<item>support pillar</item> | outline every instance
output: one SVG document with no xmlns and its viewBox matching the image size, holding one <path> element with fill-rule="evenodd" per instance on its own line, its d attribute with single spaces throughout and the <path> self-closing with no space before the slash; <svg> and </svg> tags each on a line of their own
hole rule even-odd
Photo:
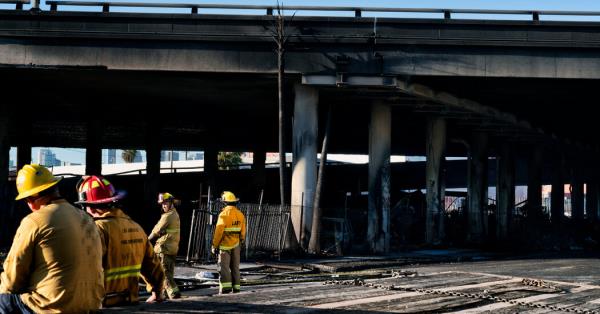
<svg viewBox="0 0 600 314">
<path fill-rule="evenodd" d="M 160 133 L 160 127 L 148 122 L 146 138 L 146 145 L 145 149 L 146 153 L 146 175 L 144 189 L 145 208 L 150 212 L 145 221 L 151 225 L 153 221 L 157 221 L 160 213 L 157 203 L 157 196 L 159 192 L 160 182 L 160 162 L 161 158 Z"/>
<path fill-rule="evenodd" d="M 586 190 L 586 215 L 587 219 L 591 222 L 596 222 L 598 219 L 598 192 L 599 186 L 597 181 L 595 177 L 587 181 Z"/>
<path fill-rule="evenodd" d="M 310 233 L 312 225 L 312 207 L 316 185 L 317 171 L 317 149 L 318 127 L 318 101 L 319 95 L 318 90 L 312 87 L 297 84 L 295 87 L 295 100 L 294 107 L 292 149 L 293 156 L 291 197 L 292 213 L 292 223 L 294 227 L 295 234 L 302 248 L 306 248 L 310 237 Z"/>
<path fill-rule="evenodd" d="M 32 148 L 30 144 L 21 144 L 17 146 L 17 163 L 16 167 L 17 171 L 20 170 L 23 166 L 27 164 L 31 164 L 31 162 Z"/>
<path fill-rule="evenodd" d="M 374 103 L 371 108 L 371 116 L 369 136 L 368 205 L 368 222 L 367 239 L 372 253 L 389 253 L 390 231 L 390 166 L 391 144 L 391 105 L 380 103 Z"/>
<path fill-rule="evenodd" d="M 219 197 L 221 191 L 217 191 L 216 182 L 216 177 L 218 169 L 218 151 L 213 143 L 209 141 L 204 148 L 204 171 L 205 181 L 207 186 L 211 188 L 211 197 Z"/>
<path fill-rule="evenodd" d="M 427 203 L 426 222 L 426 242 L 429 244 L 438 244 L 444 239 L 444 209 L 442 164 L 443 164 L 446 145 L 446 120 L 442 118 L 431 118 L 427 121 L 426 156 L 426 180 L 427 192 L 426 199 Z"/>
<path fill-rule="evenodd" d="M 565 163 L 564 156 L 559 152 L 554 163 L 554 169 L 557 169 L 553 173 L 552 181 L 551 200 L 551 219 L 552 223 L 556 225 L 561 223 L 564 218 L 564 187 L 565 183 L 564 178 L 565 170 Z"/>
<path fill-rule="evenodd" d="M 25 122 L 21 125 L 21 121 L 20 123 L 21 127 L 24 129 L 21 131 L 21 135 L 19 138 L 19 143 L 17 146 L 17 154 L 16 167 L 17 171 L 27 164 L 31 164 L 32 147 L 31 144 L 31 135 L 30 133 L 31 127 L 30 123 Z"/>
<path fill-rule="evenodd" d="M 573 220 L 580 221 L 584 219 L 584 194 L 583 177 L 581 162 L 578 158 L 572 159 L 572 171 L 573 175 L 571 187 L 571 201 L 572 211 L 571 216 Z"/>
<path fill-rule="evenodd" d="M 501 146 L 499 155 L 497 157 L 497 200 L 496 223 L 496 239 L 500 242 L 507 240 L 509 231 L 509 225 L 512 218 L 512 214 L 515 203 L 515 162 L 510 143 L 503 143 Z"/>
<path fill-rule="evenodd" d="M 10 147 L 8 134 L 9 126 L 9 120 L 8 115 L 4 110 L 0 108 L 0 207 L 1 205 L 0 214 L 0 225 L 3 226 L 0 230 L 0 245 L 4 246 L 8 245 L 10 240 L 8 234 L 10 225 L 9 221 L 11 214 L 8 209 L 11 208 L 12 199 L 13 199 L 15 195 L 9 192 L 8 186 L 9 182 L 8 179 L 9 155 Z"/>
<path fill-rule="evenodd" d="M 484 242 L 485 238 L 484 220 L 488 218 L 486 213 L 487 203 L 487 194 L 488 190 L 487 175 L 487 146 L 488 138 L 485 133 L 475 133 L 470 144 L 468 191 L 467 234 L 467 242 L 475 244 L 479 244 Z"/>
<path fill-rule="evenodd" d="M 527 198 L 528 217 L 542 217 L 542 177 L 543 155 L 543 150 L 539 147 L 533 147 L 532 150 L 528 165 L 528 175 Z"/>
<path fill-rule="evenodd" d="M 266 163 L 266 152 L 264 148 L 258 148 L 254 150 L 253 155 L 252 171 L 254 172 L 254 183 L 259 193 L 265 187 L 266 179 L 265 165 Z"/>
<path fill-rule="evenodd" d="M 86 169 L 85 171 L 86 175 L 101 175 L 102 161 L 102 153 L 100 141 L 101 137 L 100 129 L 98 121 L 90 121 L 87 125 L 86 155 Z"/>
</svg>

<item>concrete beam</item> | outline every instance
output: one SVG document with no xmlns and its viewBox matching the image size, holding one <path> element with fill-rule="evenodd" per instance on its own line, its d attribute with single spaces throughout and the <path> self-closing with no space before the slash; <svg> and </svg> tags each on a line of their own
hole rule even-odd
<svg viewBox="0 0 600 314">
<path fill-rule="evenodd" d="M 444 239 L 444 214 L 443 183 L 442 166 L 444 159 L 447 138 L 446 129 L 446 120 L 441 118 L 429 118 L 427 122 L 426 139 L 426 176 L 427 192 L 426 199 L 427 203 L 426 218 L 426 242 L 430 244 L 438 244 Z"/>
<path fill-rule="evenodd" d="M 496 222 L 496 239 L 501 242 L 506 240 L 508 237 L 509 227 L 515 203 L 515 161 L 511 146 L 508 142 L 501 145 L 500 151 L 497 157 L 497 199 Z"/>
<path fill-rule="evenodd" d="M 390 231 L 390 166 L 391 144 L 391 105 L 380 103 L 374 103 L 371 108 L 371 118 L 369 136 L 369 154 L 368 187 L 369 192 L 368 197 L 368 222 L 367 239 L 371 252 L 376 253 L 389 253 Z"/>
<path fill-rule="evenodd" d="M 86 168 L 85 173 L 88 175 L 100 175 L 102 170 L 102 150 L 100 142 L 101 136 L 101 127 L 99 121 L 89 121 L 87 125 L 86 155 Z"/>
<path fill-rule="evenodd" d="M 485 240 L 486 234 L 485 223 L 488 217 L 484 213 L 487 206 L 487 198 L 488 194 L 487 183 L 487 154 L 488 136 L 484 133 L 474 133 L 470 143 L 469 160 L 468 200 L 467 221 L 467 242 L 475 244 L 482 244 Z"/>
<path fill-rule="evenodd" d="M 291 201 L 292 209 L 292 222 L 295 234 L 300 244 L 304 249 L 307 245 L 312 224 L 312 208 L 316 186 L 317 172 L 318 103 L 319 97 L 319 93 L 317 89 L 313 87 L 297 84 L 295 87 L 295 95 L 293 124 L 292 147 L 293 158 L 292 173 Z"/>
</svg>

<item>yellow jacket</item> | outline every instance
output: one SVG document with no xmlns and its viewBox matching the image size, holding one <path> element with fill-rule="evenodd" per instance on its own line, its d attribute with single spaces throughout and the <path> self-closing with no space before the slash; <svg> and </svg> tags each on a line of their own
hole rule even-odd
<svg viewBox="0 0 600 314">
<path fill-rule="evenodd" d="M 101 261 L 102 252 L 101 241 L 96 227 L 88 214 L 74 207 L 61 198 L 26 216 L 21 222 L 4 265 L 4 271 L 0 276 L 0 293 L 20 294 L 22 301 L 32 310 L 37 313 L 57 313 L 61 312 L 80 313 L 99 309 L 104 295 L 103 282 L 103 273 Z"/>
<path fill-rule="evenodd" d="M 160 219 L 153 229 L 151 233 L 155 235 L 155 237 L 159 237 L 154 247 L 154 252 L 158 254 L 161 253 L 167 255 L 177 255 L 180 238 L 180 220 L 177 212 L 175 208 L 173 208 L 169 211 L 162 214 Z"/>
<path fill-rule="evenodd" d="M 105 270 L 104 283 L 106 296 L 102 304 L 109 306 L 125 303 L 134 303 L 138 301 L 139 279 L 140 274 L 154 291 L 162 291 L 165 275 L 157 256 L 155 255 L 143 229 L 120 209 L 112 209 L 101 216 L 94 218 L 95 222 L 99 229 L 101 234 L 103 253 L 102 264 Z"/>
<path fill-rule="evenodd" d="M 226 206 L 219 215 L 213 238 L 212 245 L 213 248 L 218 248 L 221 250 L 230 250 L 238 246 L 240 242 L 244 240 L 246 235 L 246 224 L 244 215 L 236 206 Z"/>
</svg>

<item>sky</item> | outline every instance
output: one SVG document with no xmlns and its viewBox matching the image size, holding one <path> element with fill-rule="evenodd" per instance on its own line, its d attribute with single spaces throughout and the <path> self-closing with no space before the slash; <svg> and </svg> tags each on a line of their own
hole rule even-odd
<svg viewBox="0 0 600 314">
<path fill-rule="evenodd" d="M 326 1 L 320 0 L 279 0 L 285 6 L 331 6 L 416 8 L 476 9 L 528 10 L 592 11 L 600 12 L 600 0 L 577 0 L 573 1 L 559 0 L 505 0 L 501 1 L 473 0 L 422 0 L 418 1 L 390 0 L 357 1 L 347 0 L 330 0 Z M 139 1 L 123 0 L 113 1 L 116 2 L 176 3 L 220 4 L 267 5 L 277 4 L 276 0 L 235 1 L 229 0 L 143 0 Z M 81 163 L 85 160 L 85 151 L 80 149 L 70 149 L 52 148 L 58 159 Z M 188 12 L 188 10 L 149 9 L 135 8 L 117 8 L 110 11 L 135 12 L 143 12 L 152 13 L 157 12 L 180 13 Z M 471 15 L 465 16 L 453 14 L 453 18 L 518 19 L 530 19 L 530 16 L 505 16 Z M 374 13 L 362 13 L 366 17 L 372 16 L 385 17 L 409 17 L 438 18 L 429 14 L 414 15 L 406 14 Z M 542 16 L 541 20 L 547 19 L 558 20 L 573 20 L 600 21 L 600 17 L 559 17 L 555 16 L 549 17 Z M 59 10 L 92 11 L 101 11 L 100 7 L 59 7 Z M 304 12 L 297 15 L 343 15 L 352 16 L 354 13 L 310 12 Z M 245 12 L 213 10 L 207 13 L 248 14 L 265 14 L 262 12 Z M 14 5 L 0 4 L 0 9 L 13 9 Z M 44 0 L 40 0 L 42 10 L 48 10 Z M 16 150 L 11 149 L 11 159 L 15 159 Z M 38 148 L 34 148 L 32 153 L 36 157 Z"/>
</svg>

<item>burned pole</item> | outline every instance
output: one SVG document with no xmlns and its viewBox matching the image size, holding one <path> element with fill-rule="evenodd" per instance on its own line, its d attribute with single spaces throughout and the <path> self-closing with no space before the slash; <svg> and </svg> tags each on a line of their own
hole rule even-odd
<svg viewBox="0 0 600 314">
<path fill-rule="evenodd" d="M 327 161 L 328 145 L 328 140 L 330 132 L 332 115 L 332 106 L 330 105 L 328 110 L 326 126 L 322 147 L 321 158 L 317 178 L 317 183 L 314 197 L 311 236 L 308 251 L 312 254 L 318 254 L 320 250 L 320 234 L 322 211 L 320 207 L 320 201 L 324 176 L 325 165 Z"/>
</svg>

